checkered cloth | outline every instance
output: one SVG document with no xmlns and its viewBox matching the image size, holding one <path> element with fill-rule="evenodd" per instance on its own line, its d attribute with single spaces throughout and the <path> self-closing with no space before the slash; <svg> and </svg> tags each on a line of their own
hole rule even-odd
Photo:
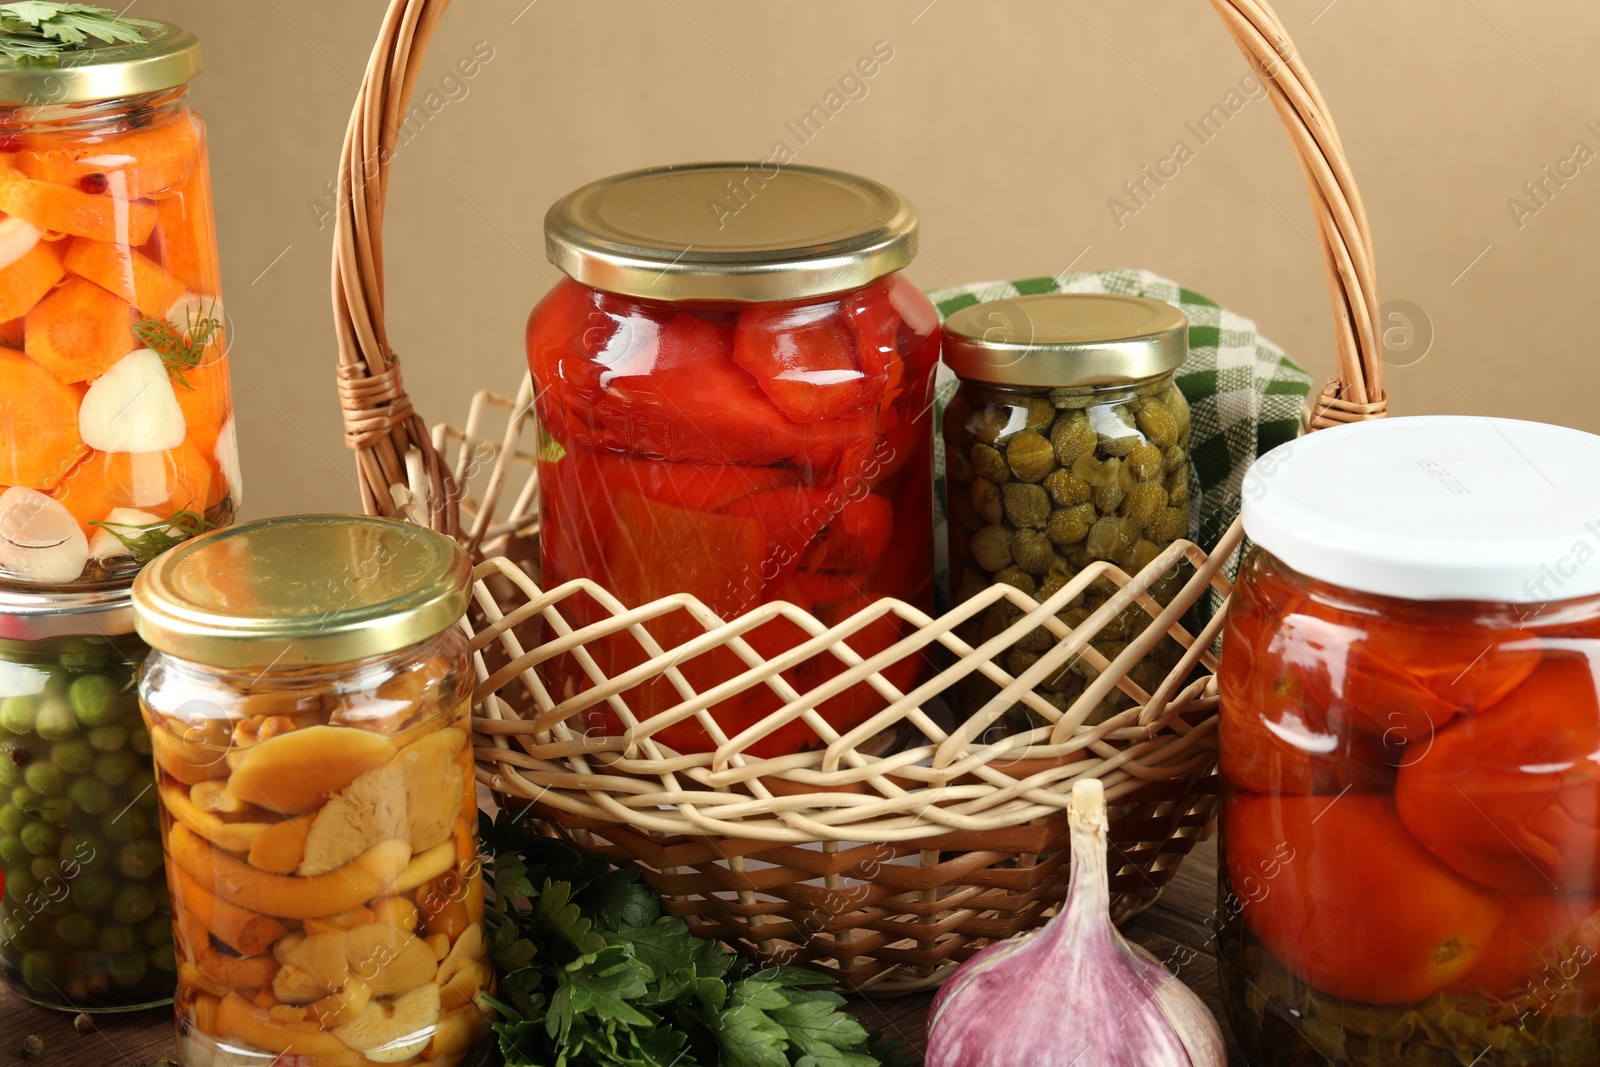
<svg viewBox="0 0 1600 1067">
<path fill-rule="evenodd" d="M 1189 320 L 1189 355 L 1175 379 L 1192 408 L 1190 537 L 1209 551 L 1237 516 L 1244 473 L 1256 457 L 1299 434 L 1303 407 L 1313 380 L 1272 343 L 1259 336 L 1253 321 L 1221 307 L 1207 298 L 1148 271 L 1119 269 L 1099 272 L 952 287 L 928 292 L 942 319 L 963 307 L 990 300 L 1050 292 L 1113 293 L 1158 299 L 1180 308 Z M 942 436 L 935 434 L 936 587 L 941 611 L 948 606 L 947 510 Z M 937 383 L 936 426 L 942 425 L 943 409 L 956 390 L 956 377 L 941 363 Z"/>
</svg>

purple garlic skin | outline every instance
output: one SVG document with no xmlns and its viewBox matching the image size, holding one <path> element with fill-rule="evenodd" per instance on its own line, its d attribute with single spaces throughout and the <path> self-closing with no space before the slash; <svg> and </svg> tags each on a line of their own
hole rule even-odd
<svg viewBox="0 0 1600 1067">
<path fill-rule="evenodd" d="M 1146 951 L 1125 941 L 1110 922 L 1104 795 L 1100 781 L 1090 779 L 1075 783 L 1072 808 L 1073 870 L 1067 905 L 1041 930 L 988 946 L 961 967 L 943 986 L 930 1010 L 927 1067 L 1226 1067 L 1226 1054 L 1220 1028 L 1200 999 Z"/>
</svg>

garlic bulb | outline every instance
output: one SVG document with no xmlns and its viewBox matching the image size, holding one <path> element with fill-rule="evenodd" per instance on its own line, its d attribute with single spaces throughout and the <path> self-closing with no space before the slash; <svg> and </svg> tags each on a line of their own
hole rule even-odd
<svg viewBox="0 0 1600 1067">
<path fill-rule="evenodd" d="M 1072 846 L 1072 877 L 1066 905 L 1043 929 L 989 946 L 963 965 L 944 985 L 931 1007 L 927 1067 L 1226 1067 L 1226 1052 L 1219 1026 L 1201 1000 L 1145 950 L 1124 940 L 1110 920 L 1107 866 L 1107 822 L 1103 784 L 1096 779 L 1075 782 L 1069 817 Z"/>
</svg>

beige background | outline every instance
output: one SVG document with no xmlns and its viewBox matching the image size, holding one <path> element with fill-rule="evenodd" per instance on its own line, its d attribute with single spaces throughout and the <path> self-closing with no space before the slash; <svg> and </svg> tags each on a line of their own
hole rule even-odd
<svg viewBox="0 0 1600 1067">
<path fill-rule="evenodd" d="M 550 201 L 581 183 L 619 170 L 667 162 L 767 156 L 778 139 L 799 144 L 784 124 L 807 112 L 876 41 L 888 41 L 894 57 L 796 157 L 873 175 L 906 193 L 923 212 L 923 256 L 912 276 L 923 285 L 1116 266 L 1146 266 L 1247 314 L 1320 379 L 1332 370 L 1329 304 L 1303 182 L 1269 102 L 1251 101 L 1203 148 L 1185 127 L 1235 90 L 1247 69 L 1208 5 L 1198 0 L 990 0 L 770 3 L 704 0 L 458 0 L 435 42 L 421 86 L 433 86 L 481 41 L 494 53 L 471 81 L 442 85 L 445 106 L 397 158 L 387 233 L 390 322 L 413 396 L 429 422 L 460 418 L 474 389 L 513 390 L 523 363 L 522 330 L 528 310 L 553 280 L 542 254 L 542 216 Z M 1582 142 L 1600 153 L 1600 11 L 1591 0 L 1278 0 L 1278 7 L 1333 108 L 1372 217 L 1383 297 L 1422 308 L 1435 331 L 1430 354 L 1388 376 L 1396 412 L 1480 412 L 1557 421 L 1600 432 L 1600 365 L 1593 357 L 1600 163 L 1587 164 L 1519 227 L 1506 202 Z M 324 189 L 385 0 L 141 0 L 133 13 L 179 21 L 205 40 L 208 65 L 192 96 L 211 125 L 227 302 L 233 320 L 248 516 L 359 506 L 334 394 Z M 1183 138 L 1196 157 L 1119 229 L 1106 202 Z"/>
</svg>

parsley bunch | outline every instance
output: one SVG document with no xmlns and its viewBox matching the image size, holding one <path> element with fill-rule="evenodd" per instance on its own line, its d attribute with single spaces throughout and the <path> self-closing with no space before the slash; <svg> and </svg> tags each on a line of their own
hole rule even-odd
<svg viewBox="0 0 1600 1067">
<path fill-rule="evenodd" d="M 523 827 L 502 812 L 496 821 L 480 815 L 482 837 L 492 857 L 485 870 L 494 898 L 487 920 L 492 955 L 499 975 L 496 1030 L 507 1067 L 868 1067 L 910 1064 L 892 1047 L 885 1046 L 842 1009 L 843 997 L 817 988 L 830 982 L 824 975 L 798 967 L 755 968 L 713 943 L 694 937 L 682 920 L 662 915 L 659 899 L 632 869 L 610 870 L 608 863 Z"/>
<path fill-rule="evenodd" d="M 49 0 L 20 0 L 10 3 L 0 3 L 0 56 L 31 65 L 52 66 L 60 53 L 82 48 L 90 38 L 110 43 L 143 43 L 144 39 L 138 28 L 139 20 L 123 19 L 110 9 L 81 4 L 53 2 Z"/>
</svg>

